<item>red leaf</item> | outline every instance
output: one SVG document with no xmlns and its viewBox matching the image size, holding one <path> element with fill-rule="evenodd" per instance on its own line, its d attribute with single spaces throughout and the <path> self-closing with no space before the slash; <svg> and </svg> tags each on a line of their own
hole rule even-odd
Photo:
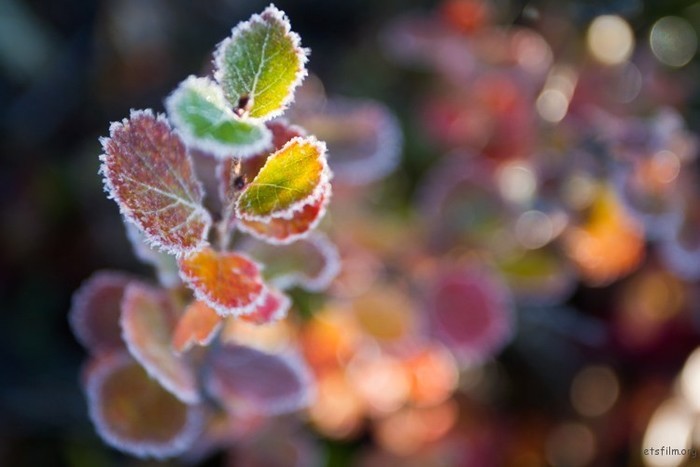
<svg viewBox="0 0 700 467">
<path fill-rule="evenodd" d="M 119 325 L 122 298 L 126 287 L 131 280 L 127 275 L 114 272 L 102 271 L 96 273 L 83 283 L 73 296 L 72 305 L 69 315 L 70 324 L 74 334 L 81 344 L 91 352 L 96 353 L 124 346 Z"/>
<path fill-rule="evenodd" d="M 288 244 L 306 236 L 316 227 L 323 217 L 330 199 L 331 187 L 330 183 L 325 183 L 325 191 L 318 200 L 306 205 L 300 210 L 294 213 L 291 218 L 279 217 L 273 217 L 267 222 L 243 219 L 239 219 L 238 228 L 242 231 L 247 232 L 255 237 L 273 244 Z"/>
<path fill-rule="evenodd" d="M 87 395 L 90 416 L 100 436 L 109 444 L 118 449 L 139 457 L 151 457 L 162 458 L 178 455 L 186 451 L 200 432 L 202 423 L 200 409 L 184 404 L 160 386 L 158 382 L 148 377 L 145 371 L 125 352 L 100 356 L 93 360 L 88 367 L 85 376 L 85 388 Z"/>
<path fill-rule="evenodd" d="M 101 140 L 105 153 L 100 158 L 102 162 L 101 170 L 107 190 L 117 203 L 124 217 L 135 224 L 145 233 L 148 243 L 166 252 L 177 255 L 198 249 L 204 244 L 211 224 L 211 217 L 202 205 L 203 190 L 193 171 L 192 161 L 179 137 L 172 132 L 164 117 L 154 117 L 150 111 L 132 111 L 130 119 L 119 123 L 113 123 L 110 129 L 110 137 Z"/>
<path fill-rule="evenodd" d="M 134 283 L 127 287 L 122 304 L 121 325 L 124 339 L 131 354 L 145 369 L 153 377 L 165 388 L 185 403 L 198 403 L 200 398 L 194 372 L 185 362 L 175 355 L 171 347 L 172 336 L 178 317 L 175 305 L 166 291 Z"/>
<path fill-rule="evenodd" d="M 172 343 L 174 350 L 179 353 L 184 352 L 194 344 L 205 346 L 209 344 L 214 337 L 221 326 L 222 318 L 210 307 L 203 302 L 195 301 L 187 307 L 184 314 L 180 319 L 177 325 L 173 336 Z"/>
<path fill-rule="evenodd" d="M 265 324 L 285 318 L 290 307 L 291 302 L 288 296 L 275 289 L 271 289 L 267 294 L 264 301 L 250 314 L 241 316 L 241 319 L 257 324 Z"/>
<path fill-rule="evenodd" d="M 183 279 L 194 291 L 197 299 L 204 302 L 215 310 L 221 316 L 246 314 L 252 312 L 264 298 L 266 290 L 257 264 L 242 254 L 230 253 L 219 253 L 209 248 L 205 248 L 179 260 L 180 271 Z"/>
<path fill-rule="evenodd" d="M 211 372 L 208 382 L 208 387 L 212 395 L 218 398 L 227 409 L 234 411 L 249 412 L 273 415 L 295 411 L 308 405 L 313 391 L 312 380 L 308 369 L 303 361 L 296 355 L 269 354 L 252 348 L 227 344 L 211 354 Z"/>
</svg>

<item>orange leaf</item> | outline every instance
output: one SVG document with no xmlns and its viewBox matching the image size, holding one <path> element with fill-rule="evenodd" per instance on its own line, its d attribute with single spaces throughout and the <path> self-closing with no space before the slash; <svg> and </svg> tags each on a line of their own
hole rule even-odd
<svg viewBox="0 0 700 467">
<path fill-rule="evenodd" d="M 179 260 L 180 272 L 183 279 L 194 291 L 197 299 L 204 302 L 215 310 L 221 316 L 246 314 L 252 312 L 264 298 L 266 290 L 257 264 L 244 255 L 235 253 L 219 253 L 207 247 Z"/>
<path fill-rule="evenodd" d="M 187 350 L 194 344 L 205 346 L 209 344 L 216 334 L 221 325 L 222 319 L 214 310 L 203 302 L 195 301 L 187 307 L 184 314 L 180 319 L 175 329 L 172 341 L 172 346 L 177 353 L 181 353 Z"/>
</svg>

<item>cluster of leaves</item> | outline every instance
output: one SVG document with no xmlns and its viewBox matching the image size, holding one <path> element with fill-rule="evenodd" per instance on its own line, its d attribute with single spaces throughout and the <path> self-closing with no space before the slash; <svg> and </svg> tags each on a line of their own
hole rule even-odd
<svg viewBox="0 0 700 467">
<path fill-rule="evenodd" d="M 696 342 L 698 334 L 691 297 L 697 293 L 698 267 L 697 209 L 697 138 L 680 114 L 689 91 L 671 83 L 679 76 L 659 65 L 641 40 L 630 60 L 611 66 L 589 57 L 575 62 L 567 52 L 583 43 L 581 29 L 552 9 L 536 9 L 533 18 L 523 16 L 517 25 L 503 24 L 504 11 L 484 0 L 445 0 L 435 12 L 406 14 L 387 25 L 382 38 L 385 52 L 395 63 L 420 69 L 433 79 L 429 92 L 410 104 L 414 126 L 423 129 L 435 150 L 444 152 L 424 178 L 418 179 L 414 218 L 400 219 L 402 232 L 383 215 L 335 228 L 355 230 L 343 259 L 366 258 L 357 277 L 340 276 L 351 283 L 355 294 L 376 300 L 377 291 L 363 285 L 367 274 L 405 297 L 399 315 L 367 323 L 365 309 L 380 310 L 354 298 L 350 306 L 361 339 L 334 344 L 348 354 L 349 369 L 311 361 L 322 389 L 340 386 L 338 372 L 351 382 L 342 387 L 356 418 L 369 414 L 378 446 L 376 466 L 395 462 L 454 465 L 462 463 L 478 465 L 518 463 L 532 435 L 540 438 L 541 444 L 565 424 L 555 417 L 548 421 L 554 428 L 538 428 L 486 405 L 478 386 L 505 387 L 488 362 L 512 341 L 512 352 L 529 366 L 526 387 L 546 387 L 565 401 L 577 370 L 585 359 L 610 360 L 610 350 L 644 369 L 647 356 L 659 354 L 670 341 Z M 435 403 L 431 416 L 413 393 L 416 387 L 406 353 L 406 341 L 412 348 L 444 346 L 460 372 L 464 383 L 459 399 L 462 416 L 454 415 L 439 437 L 422 429 L 440 408 L 449 414 L 449 403 Z M 369 336 L 384 342 L 380 358 L 391 360 L 397 386 L 383 386 L 383 394 L 367 394 L 351 370 L 370 352 L 362 343 Z M 319 411 L 314 423 L 333 437 L 355 436 L 359 423 L 323 421 Z M 564 408 L 562 419 L 589 434 L 596 430 L 596 422 L 571 416 L 572 407 Z M 338 329 L 335 308 L 312 330 Z M 566 455 L 554 442 L 547 454 L 536 454 L 543 464 Z M 513 453 L 502 452 L 503 431 L 512 436 Z M 510 359 L 497 367 L 518 376 Z M 405 336 L 397 342 L 386 345 L 386 333 Z M 624 442 L 612 443 L 604 449 L 625 450 Z M 591 289 L 613 285 L 606 295 Z M 621 402 L 622 410 L 636 410 L 637 406 Z M 482 381 L 471 386 L 474 372 Z M 640 389 L 627 393 L 644 398 Z M 394 389 L 392 404 L 384 404 Z M 579 308 L 579 301 L 596 309 Z M 392 241 L 376 240 L 382 233 Z M 467 426 L 479 426 L 476 434 Z"/>
<path fill-rule="evenodd" d="M 324 236 L 313 231 L 324 215 L 331 196 L 331 172 L 326 159 L 326 145 L 300 127 L 280 119 L 306 74 L 307 53 L 283 12 L 272 6 L 235 27 L 214 53 L 215 77 L 188 77 L 166 100 L 167 117 L 148 110 L 131 112 L 129 119 L 111 125 L 109 137 L 101 140 L 104 152 L 100 158 L 106 191 L 118 204 L 137 256 L 156 268 L 161 285 L 153 285 L 123 273 L 97 272 L 75 294 L 69 319 L 75 334 L 92 356 L 83 376 L 91 417 L 100 435 L 111 445 L 136 456 L 168 457 L 196 448 L 212 419 L 234 417 L 241 426 L 256 419 L 295 411 L 309 404 L 314 385 L 305 363 L 292 343 L 270 349 L 244 337 L 250 328 L 285 318 L 292 302 L 283 290 L 298 286 L 314 292 L 325 288 L 339 270 L 336 247 Z M 235 242 L 236 230 L 252 236 Z"/>
<path fill-rule="evenodd" d="M 629 61 L 613 66 L 587 58 L 573 63 L 570 56 L 559 56 L 553 44 L 579 45 L 581 28 L 547 27 L 568 22 L 554 11 L 539 10 L 536 25 L 503 25 L 496 6 L 483 0 L 446 0 L 437 12 L 405 15 L 388 24 L 382 40 L 388 57 L 397 63 L 420 68 L 432 77 L 431 91 L 410 104 L 414 126 L 423 130 L 432 143 L 431 152 L 444 151 L 427 175 L 418 180 L 414 215 L 385 211 L 378 214 L 370 191 L 336 193 L 333 209 L 345 208 L 331 227 L 343 260 L 343 272 L 329 289 L 327 305 L 301 326 L 301 344 L 319 387 L 309 415 L 316 429 L 330 438 L 349 439 L 370 435 L 378 449 L 362 453 L 362 465 L 493 465 L 522 462 L 524 454 L 545 462 L 570 463 L 556 436 L 570 427 L 593 437 L 597 420 L 615 420 L 609 405 L 594 419 L 573 402 L 567 406 L 582 361 L 610 359 L 610 352 L 644 369 L 647 356 L 654 355 L 672 340 L 697 342 L 697 327 L 689 325 L 697 282 L 697 211 L 691 207 L 696 194 L 697 139 L 674 106 L 681 106 L 664 68 L 657 66 L 642 43 Z M 529 396 L 508 394 L 507 378 L 524 378 L 511 358 L 494 364 L 493 360 L 510 343 L 513 357 L 527 366 L 526 389 L 541 395 L 543 387 L 562 398 L 549 414 L 500 410 L 507 395 L 516 406 Z M 599 451 L 602 460 L 611 452 L 629 449 L 617 439 Z M 618 398 L 618 411 L 652 410 Z M 652 378 L 645 389 L 624 389 L 626 395 L 645 400 Z M 608 295 L 592 291 L 615 283 Z M 605 443 L 605 430 L 596 440 Z"/>
</svg>

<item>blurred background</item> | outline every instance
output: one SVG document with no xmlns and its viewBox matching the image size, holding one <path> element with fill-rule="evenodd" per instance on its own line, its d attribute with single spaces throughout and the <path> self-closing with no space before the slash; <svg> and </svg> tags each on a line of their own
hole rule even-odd
<svg viewBox="0 0 700 467">
<path fill-rule="evenodd" d="M 302 417 L 318 464 L 337 465 L 700 465 L 692 456 L 644 455 L 644 448 L 700 448 L 700 354 L 692 354 L 700 342 L 700 223 L 696 129 L 700 120 L 698 43 L 700 3 L 685 1 L 354 0 L 350 1 L 278 0 L 275 5 L 285 11 L 311 53 L 309 69 L 328 95 L 382 102 L 403 133 L 403 145 L 379 151 L 383 138 L 395 138 L 376 122 L 366 132 L 379 159 L 399 150 L 396 165 L 368 160 L 361 171 L 378 164 L 390 175 L 378 181 L 363 175 L 340 177 L 327 229 L 349 265 L 327 296 L 302 297 L 306 333 L 312 335 L 318 307 L 330 317 L 352 307 L 356 324 L 333 322 L 341 335 L 348 325 L 369 336 L 371 350 L 355 347 L 328 372 L 311 337 L 301 341 L 322 385 L 320 404 Z M 82 1 L 0 0 L 0 304 L 0 466 L 161 465 L 124 456 L 102 444 L 89 420 L 78 376 L 86 354 L 72 336 L 66 319 L 72 292 L 96 269 L 113 269 L 151 275 L 133 256 L 115 204 L 104 196 L 98 171 L 99 137 L 107 135 L 109 123 L 127 116 L 130 108 L 163 109 L 162 100 L 189 74 L 206 74 L 212 49 L 239 22 L 269 3 L 250 0 L 136 0 Z M 422 400 L 376 400 L 376 388 L 334 386 L 328 374 L 346 370 L 350 373 L 394 375 L 395 362 L 427 366 L 424 376 L 442 367 L 445 382 Z M 426 326 L 440 349 L 425 362 L 407 362 L 374 324 L 394 320 L 397 328 Z M 450 319 L 439 311 L 455 302 L 470 303 L 483 312 L 484 335 L 450 334 Z M 230 457 L 220 451 L 201 461 L 203 465 L 271 465 L 249 454 Z M 381 293 L 361 281 L 368 277 L 396 293 Z M 349 159 L 366 157 L 348 143 Z M 336 393 L 350 394 L 347 403 L 333 402 Z M 412 318 L 390 312 L 411 308 Z M 394 387 L 377 378 L 384 393 Z"/>
</svg>

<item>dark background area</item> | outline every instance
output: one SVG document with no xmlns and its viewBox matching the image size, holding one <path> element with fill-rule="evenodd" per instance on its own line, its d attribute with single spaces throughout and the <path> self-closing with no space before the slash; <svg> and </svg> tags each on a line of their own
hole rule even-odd
<svg viewBox="0 0 700 467">
<path fill-rule="evenodd" d="M 0 0 L 0 159 L 0 411 L 0 465 L 19 466 L 142 464 L 118 455 L 101 443 L 89 422 L 78 378 L 84 353 L 70 333 L 66 318 L 72 292 L 97 268 L 147 272 L 133 257 L 115 205 L 103 194 L 98 170 L 99 137 L 107 134 L 109 122 L 125 117 L 130 109 L 150 107 L 162 112 L 162 100 L 186 75 L 202 73 L 215 44 L 227 35 L 232 25 L 263 9 L 269 2 L 249 0 L 189 1 L 180 0 L 44 1 Z M 304 45 L 312 50 L 309 68 L 322 79 L 329 93 L 376 98 L 390 105 L 406 126 L 414 92 L 420 92 L 425 81 L 422 75 L 398 69 L 382 56 L 376 38 L 383 24 L 400 13 L 413 9 L 431 10 L 439 2 L 423 0 L 356 0 L 352 1 L 280 0 L 274 3 L 288 14 Z M 648 1 L 637 11 L 638 1 L 549 2 L 574 17 L 583 26 L 596 14 L 638 11 L 628 19 L 637 31 L 645 30 L 661 15 L 678 13 L 694 2 Z M 415 179 L 430 162 L 431 150 L 420 138 L 408 133 L 404 167 L 391 179 L 408 198 L 388 201 L 399 205 L 408 199 Z M 586 300 L 605 300 L 605 291 L 586 295 Z M 525 404 L 539 405 L 535 395 L 526 394 Z M 524 6 L 514 2 L 509 10 L 517 13 Z M 528 370 L 515 360 L 512 364 L 526 375 Z M 692 108 L 688 117 L 692 123 L 699 108 Z"/>
</svg>

